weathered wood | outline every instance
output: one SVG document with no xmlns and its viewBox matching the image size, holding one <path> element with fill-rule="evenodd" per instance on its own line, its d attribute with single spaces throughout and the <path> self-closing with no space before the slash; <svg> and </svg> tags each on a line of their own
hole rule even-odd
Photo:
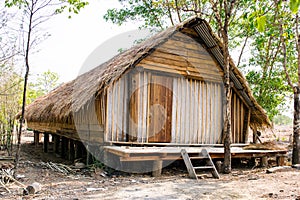
<svg viewBox="0 0 300 200">
<path fill-rule="evenodd" d="M 43 146 L 43 150 L 46 154 L 48 152 L 49 142 L 49 133 L 44 133 L 44 141 Z"/>
<path fill-rule="evenodd" d="M 78 159 L 83 157 L 85 150 L 85 148 L 83 144 L 81 144 L 83 143 L 79 141 L 75 141 L 75 159 Z"/>
<path fill-rule="evenodd" d="M 60 136 L 56 135 L 57 134 L 52 134 L 53 142 L 53 149 L 55 154 L 59 154 L 60 139 Z"/>
<path fill-rule="evenodd" d="M 182 149 L 181 152 L 181 154 L 187 168 L 189 175 L 190 178 L 198 179 L 197 175 L 196 174 L 195 170 L 192 164 L 189 156 L 188 155 L 187 151 L 184 149 Z"/>
<path fill-rule="evenodd" d="M 261 164 L 260 162 L 261 166 L 262 167 L 268 167 L 268 157 L 267 156 L 263 156 L 262 158 L 261 156 Z"/>
<path fill-rule="evenodd" d="M 66 137 L 62 137 L 61 140 L 61 153 L 60 151 L 61 158 L 66 158 L 68 149 L 68 139 Z"/>
<path fill-rule="evenodd" d="M 152 175 L 153 177 L 157 177 L 161 176 L 162 171 L 163 161 L 161 160 L 157 160 L 153 161 L 153 168 Z"/>
<path fill-rule="evenodd" d="M 34 131 L 34 143 L 35 147 L 38 147 L 40 139 L 40 132 L 39 132 L 35 130 Z"/>
<path fill-rule="evenodd" d="M 283 155 L 278 155 L 280 156 L 276 156 L 277 167 L 278 166 L 284 166 L 285 164 L 285 157 L 287 156 Z"/>
<path fill-rule="evenodd" d="M 74 161 L 75 157 L 75 145 L 74 147 L 75 143 L 74 145 L 74 140 L 69 140 L 69 145 L 68 150 L 69 148 L 68 155 L 68 160 L 73 161 Z"/>
</svg>

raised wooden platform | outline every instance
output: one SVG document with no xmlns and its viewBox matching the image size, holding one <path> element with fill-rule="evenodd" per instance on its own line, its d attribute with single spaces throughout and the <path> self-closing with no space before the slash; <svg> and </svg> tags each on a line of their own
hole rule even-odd
<svg viewBox="0 0 300 200">
<path fill-rule="evenodd" d="M 207 149 L 207 150 L 213 159 L 220 158 L 224 158 L 224 147 L 207 147 L 209 146 L 201 147 L 184 147 L 180 146 L 180 147 L 171 146 L 163 147 L 141 147 L 119 146 L 105 146 L 103 151 L 119 156 L 120 161 L 144 161 L 167 160 L 176 160 L 181 159 L 181 149 L 185 149 L 190 154 L 197 154 L 201 152 L 203 148 Z M 243 147 L 237 147 L 231 147 L 231 152 L 232 158 L 250 158 L 265 157 L 265 156 L 269 157 L 273 156 L 280 157 L 285 156 L 288 150 L 244 150 Z"/>
</svg>

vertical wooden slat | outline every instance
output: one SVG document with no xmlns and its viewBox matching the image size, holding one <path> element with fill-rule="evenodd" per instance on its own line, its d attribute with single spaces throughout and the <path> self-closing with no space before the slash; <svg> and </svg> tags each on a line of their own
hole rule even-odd
<svg viewBox="0 0 300 200">
<path fill-rule="evenodd" d="M 185 85 L 185 81 L 182 77 L 180 82 L 181 88 L 181 98 L 180 96 L 181 100 L 180 99 L 181 103 L 181 107 L 180 112 L 179 114 L 181 115 L 181 121 L 180 125 L 181 123 L 180 136 L 180 143 L 185 143 L 185 114 L 184 116 L 185 110 L 185 96 L 184 98 L 186 90 Z"/>
<path fill-rule="evenodd" d="M 126 141 L 126 134 L 128 134 L 128 117 L 129 119 L 128 110 L 128 102 L 129 104 L 128 97 L 128 92 L 129 94 L 128 87 L 128 75 L 126 75 L 125 74 L 123 83 L 124 81 L 123 90 L 124 88 L 123 97 L 124 97 L 123 102 L 123 108 L 122 113 L 123 111 L 122 122 L 122 141 Z"/>
<path fill-rule="evenodd" d="M 199 118 L 198 120 L 199 115 L 198 112 L 199 114 L 198 105 L 199 105 L 198 98 L 199 93 L 198 86 L 199 81 L 195 81 L 194 84 L 194 89 L 193 93 L 194 99 L 194 106 L 193 104 L 192 109 L 194 109 L 194 131 L 193 136 L 194 134 L 194 139 L 193 143 L 198 143 L 198 133 L 199 135 L 198 131 L 199 123 L 198 124 Z"/>
<path fill-rule="evenodd" d="M 240 125 L 241 123 L 240 134 L 239 132 L 240 136 L 240 143 L 243 143 L 244 141 L 244 126 L 245 112 L 243 102 L 241 102 L 241 120 Z"/>
<path fill-rule="evenodd" d="M 147 120 L 146 135 L 146 142 L 149 142 L 149 138 L 150 126 L 150 119 L 149 115 L 150 111 L 150 95 L 151 89 L 150 91 L 151 87 L 150 89 L 151 81 L 151 75 L 150 73 L 148 74 L 147 75 L 148 82 L 147 87 L 147 112 L 148 110 L 147 115 Z"/>
<path fill-rule="evenodd" d="M 218 91 L 219 96 L 218 103 L 218 108 L 219 112 L 218 119 L 218 143 L 222 143 L 222 135 L 223 119 L 223 111 L 222 106 L 223 108 L 222 104 L 223 100 L 223 91 L 220 85 L 219 84 Z"/>
<path fill-rule="evenodd" d="M 118 83 L 117 81 L 114 85 L 113 83 L 113 99 L 112 97 L 113 104 L 112 121 L 112 140 L 115 141 L 116 141 L 117 137 L 117 128 L 118 116 L 117 112 L 118 106 L 118 91 L 117 87 Z"/>
<path fill-rule="evenodd" d="M 198 134 L 197 143 L 201 143 L 202 131 L 202 111 L 203 113 L 202 106 L 202 83 L 200 80 L 198 83 L 198 93 L 197 97 L 198 101 L 197 107 L 198 111 L 198 132 L 197 130 Z"/>
<path fill-rule="evenodd" d="M 235 143 L 235 133 L 236 129 L 235 131 L 236 125 L 235 123 L 236 119 L 236 114 L 235 116 L 236 110 L 236 96 L 234 92 L 233 93 L 233 100 L 232 113 L 232 117 L 233 115 L 232 120 L 232 133 L 233 131 L 232 138 L 232 142 Z"/>
<path fill-rule="evenodd" d="M 181 108 L 182 104 L 181 99 L 182 95 L 181 84 L 181 78 L 178 78 L 177 81 L 177 104 L 176 108 L 177 106 L 176 112 L 177 110 L 176 115 L 176 142 L 179 143 L 181 142 L 181 116 L 182 118 L 181 112 Z"/>
<path fill-rule="evenodd" d="M 112 113 L 112 96 L 111 98 L 112 94 L 112 87 L 108 87 L 107 90 L 107 103 L 106 105 L 107 107 L 106 111 L 107 109 L 106 117 L 107 115 L 106 126 L 106 132 L 105 137 L 106 135 L 105 140 L 107 141 L 111 141 L 111 133 L 112 129 L 111 131 L 112 115 L 111 117 Z"/>
<path fill-rule="evenodd" d="M 142 125 L 143 123 L 142 128 L 142 142 L 146 142 L 147 140 L 147 120 L 148 112 L 147 114 L 148 98 L 148 94 L 147 96 L 148 88 L 148 79 L 147 74 L 145 71 L 143 74 L 144 79 L 143 77 L 143 87 L 142 85 L 143 89 L 143 116 L 142 121 L 143 119 Z"/>
<path fill-rule="evenodd" d="M 176 136 L 177 119 L 176 112 L 177 114 L 177 103 L 178 105 L 177 96 L 177 78 L 174 78 L 173 81 L 173 85 L 172 89 L 173 93 L 172 108 L 172 117 L 171 134 L 171 141 L 172 143 L 176 143 L 176 138 L 177 134 Z"/>
<path fill-rule="evenodd" d="M 243 142 L 241 140 L 241 132 L 242 134 L 241 129 L 242 119 L 241 104 L 242 103 L 240 99 L 238 99 L 238 110 L 237 114 L 239 119 L 238 122 L 238 130 L 237 132 L 238 136 L 237 134 L 238 139 L 238 143 L 239 143 Z"/>
<path fill-rule="evenodd" d="M 206 130 L 207 128 L 206 137 L 206 143 L 211 143 L 210 138 L 211 140 L 211 113 L 212 115 L 211 110 L 211 85 L 209 82 L 207 85 L 207 123 Z"/>
<path fill-rule="evenodd" d="M 138 98 L 137 102 L 138 106 L 138 110 L 137 115 L 138 115 L 137 130 L 137 141 L 140 142 L 142 141 L 142 130 L 143 112 L 143 86 L 142 88 L 143 81 L 143 77 L 139 71 L 138 76 L 137 83 L 137 87 L 138 95 L 137 93 Z"/>
<path fill-rule="evenodd" d="M 206 100 L 206 84 L 207 83 L 203 82 L 202 87 L 202 98 L 201 96 L 202 102 L 201 100 L 202 104 L 202 126 L 201 143 L 203 144 L 205 143 L 206 129 L 206 106 L 205 108 Z"/>
<path fill-rule="evenodd" d="M 192 84 L 191 80 L 188 80 L 187 78 L 187 83 L 188 93 L 189 101 L 187 103 L 187 122 L 186 120 L 188 135 L 188 139 L 189 143 L 192 143 L 192 137 L 193 133 L 192 132 L 193 122 L 192 118 L 193 116 L 193 112 L 191 108 L 192 104 L 193 106 L 192 89 Z"/>
<path fill-rule="evenodd" d="M 185 143 L 189 143 L 190 142 L 189 137 L 189 125 L 190 121 L 188 120 L 189 118 L 189 103 L 190 105 L 189 86 L 188 81 L 189 80 L 185 79 L 185 85 L 184 83 L 185 89 L 185 100 L 183 100 L 184 104 L 184 112 L 183 112 L 185 116 L 184 125 Z"/>
</svg>

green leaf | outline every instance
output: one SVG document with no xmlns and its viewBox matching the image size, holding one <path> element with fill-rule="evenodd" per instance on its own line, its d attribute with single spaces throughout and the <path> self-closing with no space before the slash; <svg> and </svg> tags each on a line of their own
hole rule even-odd
<svg viewBox="0 0 300 200">
<path fill-rule="evenodd" d="M 257 17 L 256 20 L 257 24 L 257 28 L 259 32 L 264 32 L 265 31 L 266 21 L 266 16 L 259 16 L 261 17 Z"/>
<path fill-rule="evenodd" d="M 290 10 L 293 12 L 291 13 L 295 13 L 294 14 L 298 12 L 299 7 L 300 3 L 300 0 L 290 0 L 289 4 Z"/>
</svg>

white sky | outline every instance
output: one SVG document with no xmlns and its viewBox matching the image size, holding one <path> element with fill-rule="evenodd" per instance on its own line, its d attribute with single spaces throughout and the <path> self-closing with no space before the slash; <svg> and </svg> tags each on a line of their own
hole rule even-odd
<svg viewBox="0 0 300 200">
<path fill-rule="evenodd" d="M 94 0 L 77 15 L 73 15 L 71 19 L 68 19 L 67 14 L 60 15 L 49 21 L 44 24 L 45 28 L 51 35 L 49 38 L 44 41 L 38 46 L 39 52 L 32 55 L 31 60 L 31 74 L 33 75 L 49 70 L 58 73 L 60 77 L 60 81 L 65 82 L 74 79 L 79 73 L 79 71 L 86 59 L 99 45 L 104 45 L 104 48 L 98 48 L 97 54 L 100 56 L 97 61 L 99 65 L 111 56 L 112 52 L 117 53 L 117 49 L 118 49 L 129 43 L 132 44 L 131 34 L 125 33 L 129 40 L 124 39 L 124 33 L 123 36 L 123 40 L 116 42 L 116 37 L 114 40 L 108 40 L 110 39 L 130 30 L 137 30 L 139 25 L 136 23 L 126 23 L 126 25 L 120 26 L 114 25 L 110 22 L 107 22 L 102 18 L 108 8 L 120 7 L 118 0 Z M 107 49 L 109 45 L 111 48 Z"/>
</svg>

